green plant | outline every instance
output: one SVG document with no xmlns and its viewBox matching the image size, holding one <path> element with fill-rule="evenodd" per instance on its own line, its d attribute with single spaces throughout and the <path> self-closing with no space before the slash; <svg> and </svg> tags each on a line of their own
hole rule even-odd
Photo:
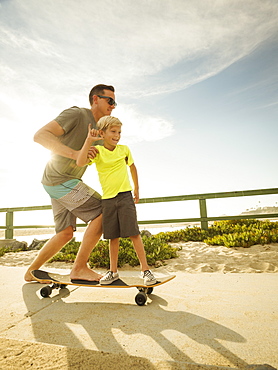
<svg viewBox="0 0 278 370">
<path fill-rule="evenodd" d="M 152 236 L 150 237 L 143 235 L 142 239 L 145 249 L 147 261 L 150 266 L 155 265 L 159 260 L 163 265 L 165 260 L 177 257 L 177 249 L 171 246 L 160 236 Z M 100 240 L 90 255 L 89 262 L 90 267 L 95 268 L 109 268 L 110 263 L 109 248 L 109 240 Z M 139 261 L 130 238 L 121 238 L 120 243 L 118 261 L 118 266 L 122 267 L 127 264 L 133 267 L 139 265 Z M 53 257 L 49 262 L 58 261 L 72 262 L 75 260 L 77 252 L 81 243 L 73 240 L 61 249 L 62 250 Z"/>
<path fill-rule="evenodd" d="M 75 260 L 77 252 L 78 252 L 81 242 L 77 242 L 76 243 L 75 238 L 74 238 L 69 242 L 62 248 L 60 252 L 59 252 L 52 258 L 51 258 L 49 262 L 59 261 L 60 262 L 64 261 L 67 262 L 72 262 Z"/>
<path fill-rule="evenodd" d="M 0 257 L 1 257 L 6 253 L 14 253 L 28 250 L 26 246 L 22 244 L 22 246 L 18 247 L 15 249 L 11 246 L 8 245 L 0 248 Z"/>
<path fill-rule="evenodd" d="M 0 247 L 0 257 L 1 257 L 6 253 L 11 252 L 11 250 L 10 249 L 6 247 L 2 247 L 1 249 Z"/>
<path fill-rule="evenodd" d="M 278 242 L 278 222 L 262 221 L 251 219 L 246 220 L 242 219 L 243 220 L 232 220 L 218 221 L 208 228 L 208 230 L 203 230 L 199 227 L 190 227 L 180 230 L 158 234 L 165 242 L 170 243 L 184 241 L 182 242 L 193 241 L 202 241 L 210 245 L 223 245 L 229 247 L 249 247 L 255 244 L 262 244 Z"/>
<path fill-rule="evenodd" d="M 155 236 L 148 237 L 143 235 L 142 238 L 145 249 L 147 261 L 149 265 L 153 266 L 158 260 L 162 263 L 168 259 L 177 257 L 177 248 L 172 247 L 159 237 Z M 139 265 L 139 261 L 138 259 L 132 243 L 129 238 L 121 238 L 120 241 L 118 264 L 119 267 L 123 267 L 126 263 L 127 264 L 133 267 Z M 94 268 L 98 267 L 109 268 L 110 263 L 109 254 L 109 242 L 106 240 L 99 242 L 92 252 L 89 261 L 89 265 Z"/>
<path fill-rule="evenodd" d="M 234 221 L 228 220 L 230 221 L 224 221 L 216 222 L 212 227 L 216 232 L 214 236 L 204 239 L 204 243 L 205 242 L 210 245 L 223 245 L 227 247 L 242 247 L 246 248 L 256 244 L 261 244 L 274 243 L 278 241 L 278 224 L 273 222 L 268 221 L 248 220 L 244 220 Z"/>
</svg>

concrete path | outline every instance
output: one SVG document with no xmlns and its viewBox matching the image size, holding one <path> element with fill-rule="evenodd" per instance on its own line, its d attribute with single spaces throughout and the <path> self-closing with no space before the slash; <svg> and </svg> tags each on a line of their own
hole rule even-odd
<svg viewBox="0 0 278 370">
<path fill-rule="evenodd" d="M 0 325 L 0 368 L 7 369 L 122 369 L 159 369 L 165 370 L 230 368 L 235 369 L 274 369 L 278 367 L 278 274 L 225 274 L 213 273 L 190 274 L 178 271 L 176 279 L 154 289 L 145 306 L 137 306 L 134 299 L 137 292 L 135 288 L 123 289 L 82 288 L 71 286 L 60 291 L 54 290 L 50 298 L 42 298 L 39 292 L 42 285 L 37 283 L 24 283 L 23 276 L 26 268 L 1 266 L 0 273 L 1 314 Z M 49 271 L 65 273 L 65 270 L 49 269 Z"/>
</svg>

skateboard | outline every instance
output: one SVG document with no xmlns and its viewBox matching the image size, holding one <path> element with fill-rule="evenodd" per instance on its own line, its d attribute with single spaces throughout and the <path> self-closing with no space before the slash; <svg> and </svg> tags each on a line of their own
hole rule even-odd
<svg viewBox="0 0 278 370">
<path fill-rule="evenodd" d="M 140 283 L 141 278 L 137 277 L 122 277 L 112 283 L 108 285 L 100 285 L 99 281 L 75 280 L 71 280 L 69 275 L 63 275 L 55 273 L 48 272 L 41 270 L 35 270 L 31 272 L 31 274 L 35 280 L 41 283 L 52 284 L 43 287 L 40 291 L 41 296 L 45 298 L 49 297 L 53 289 L 61 289 L 66 288 L 67 285 L 81 286 L 84 287 L 95 287 L 108 289 L 111 288 L 128 288 L 135 287 L 139 291 L 135 297 L 135 301 L 137 305 L 142 306 L 146 303 L 148 294 L 151 294 L 154 288 L 167 282 L 175 278 L 175 275 L 167 275 L 163 277 L 157 278 L 157 282 L 155 284 L 147 286 L 143 284 L 143 279 Z"/>
</svg>

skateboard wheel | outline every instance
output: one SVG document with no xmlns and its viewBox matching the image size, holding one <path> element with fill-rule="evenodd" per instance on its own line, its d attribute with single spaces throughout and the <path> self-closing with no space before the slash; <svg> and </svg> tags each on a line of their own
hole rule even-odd
<svg viewBox="0 0 278 370">
<path fill-rule="evenodd" d="M 61 284 L 60 287 L 60 289 L 64 289 L 68 286 L 65 284 Z"/>
<path fill-rule="evenodd" d="M 44 287 L 40 290 L 40 292 L 41 296 L 45 298 L 49 297 L 50 293 L 51 295 L 52 289 L 50 286 L 46 286 Z"/>
<path fill-rule="evenodd" d="M 147 297 L 145 293 L 143 292 L 139 292 L 135 297 L 135 301 L 137 305 L 142 306 L 146 303 L 147 299 Z"/>
<path fill-rule="evenodd" d="M 148 287 L 146 292 L 147 294 L 151 294 L 153 291 L 153 287 L 150 287 L 149 289 Z"/>
</svg>

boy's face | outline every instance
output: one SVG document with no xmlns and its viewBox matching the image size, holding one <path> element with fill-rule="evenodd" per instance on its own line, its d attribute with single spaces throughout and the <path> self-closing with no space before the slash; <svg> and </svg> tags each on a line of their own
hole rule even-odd
<svg viewBox="0 0 278 370">
<path fill-rule="evenodd" d="M 104 145 L 107 149 L 112 150 L 115 148 L 119 141 L 121 136 L 121 126 L 112 126 L 103 131 L 101 131 L 101 135 L 104 141 Z"/>
</svg>

